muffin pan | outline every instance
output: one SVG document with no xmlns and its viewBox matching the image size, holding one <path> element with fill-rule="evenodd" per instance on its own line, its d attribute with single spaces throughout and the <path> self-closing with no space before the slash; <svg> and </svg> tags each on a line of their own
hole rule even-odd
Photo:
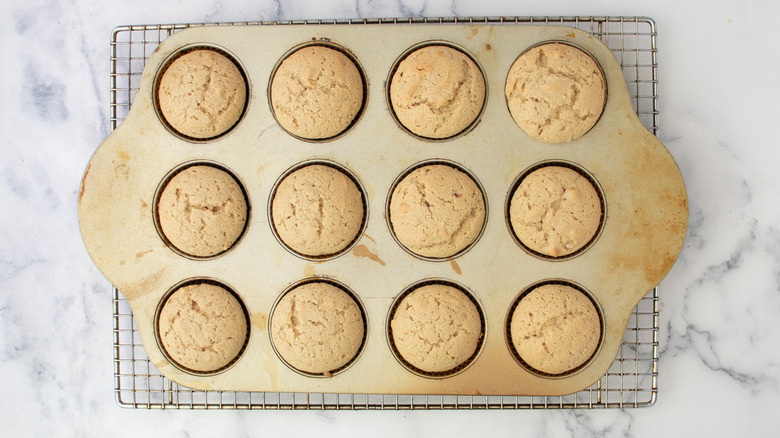
<svg viewBox="0 0 780 438">
<path fill-rule="evenodd" d="M 79 216 L 85 244 L 96 265 L 130 302 L 148 357 L 165 376 L 191 388 L 222 390 L 355 393 L 551 395 L 572 393 L 601 377 L 615 358 L 632 307 L 667 274 L 681 248 L 687 225 L 687 198 L 680 172 L 665 147 L 642 126 L 632 108 L 621 71 L 610 51 L 589 34 L 565 27 L 445 26 L 400 25 L 391 27 L 322 25 L 301 27 L 196 28 L 182 31 L 163 42 L 147 63 L 133 107 L 122 125 L 99 147 L 85 171 L 79 198 Z M 578 46 L 594 57 L 604 71 L 609 97 L 599 122 L 584 136 L 568 144 L 552 145 L 532 140 L 511 120 L 502 91 L 510 65 L 527 48 L 542 41 L 565 41 Z M 481 238 L 468 250 L 452 260 L 422 260 L 404 251 L 391 236 L 383 211 L 392 182 L 407 168 L 425 160 L 452 161 L 473 173 L 483 186 L 489 211 Z M 275 181 L 292 165 L 314 159 L 328 160 L 350 169 L 364 186 L 370 211 L 364 231 L 350 251 L 322 263 L 295 257 L 276 241 L 265 213 L 256 210 L 266 205 Z M 463 47 L 479 64 L 487 83 L 486 105 L 474 129 L 449 141 L 432 142 L 412 136 L 398 127 L 388 109 L 385 81 L 396 60 L 411 47 L 432 40 Z M 514 180 L 535 164 L 549 160 L 570 162 L 588 172 L 602 189 L 608 211 L 600 234 L 588 249 L 574 258 L 555 262 L 531 256 L 515 243 L 505 223 L 506 198 Z M 326 142 L 301 141 L 289 135 L 275 123 L 266 92 L 274 65 L 292 48 L 310 41 L 334 42 L 352 53 L 366 74 L 366 91 L 363 116 L 343 135 Z M 315 378 L 292 371 L 275 355 L 268 332 L 268 316 L 279 295 L 297 281 L 317 276 L 333 278 L 353 291 L 364 306 L 367 328 L 364 350 L 349 368 L 330 378 Z M 470 290 L 484 311 L 484 343 L 472 364 L 456 375 L 436 379 L 412 373 L 396 360 L 387 341 L 386 320 L 395 297 L 411 285 L 430 279 L 454 282 Z M 172 170 L 192 160 L 217 163 L 239 177 L 253 210 L 244 236 L 230 252 L 208 260 L 186 259 L 169 248 L 156 231 L 153 207 L 156 189 Z M 588 291 L 602 312 L 603 333 L 597 353 L 577 372 L 554 378 L 530 372 L 517 362 L 506 342 L 507 315 L 518 294 L 530 285 L 550 279 L 573 282 Z M 166 359 L 155 339 L 155 312 L 166 293 L 184 280 L 204 277 L 216 280 L 236 292 L 249 313 L 251 332 L 244 352 L 229 368 L 217 374 L 199 375 L 182 371 Z M 172 135 L 155 111 L 153 82 L 166 59 L 183 49 L 202 45 L 221 48 L 237 60 L 249 83 L 248 106 L 242 119 L 233 130 L 213 141 L 196 142 Z"/>
</svg>

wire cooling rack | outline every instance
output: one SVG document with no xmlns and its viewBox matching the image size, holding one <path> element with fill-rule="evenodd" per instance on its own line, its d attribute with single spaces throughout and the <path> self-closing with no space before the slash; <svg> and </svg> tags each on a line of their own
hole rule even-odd
<svg viewBox="0 0 780 438">
<path fill-rule="evenodd" d="M 118 405 L 127 408 L 158 409 L 340 409 L 351 410 L 374 409 L 489 409 L 602 408 L 621 408 L 654 405 L 657 396 L 659 311 L 658 288 L 651 290 L 638 304 L 631 314 L 618 355 L 606 374 L 587 389 L 565 396 L 475 396 L 297 393 L 214 391 L 193 390 L 179 385 L 164 377 L 148 359 L 129 305 L 118 290 L 113 288 L 114 389 Z M 346 25 L 416 23 L 440 24 L 481 23 L 508 25 L 557 25 L 574 27 L 593 34 L 611 49 L 622 68 L 634 108 L 644 126 L 657 136 L 659 130 L 656 30 L 652 19 L 641 17 L 512 17 L 454 18 L 410 18 L 190 24 L 122 26 L 113 30 L 110 49 L 110 126 L 113 131 L 126 117 L 138 87 L 146 60 L 163 40 L 180 30 L 196 26 L 285 25 L 341 24 Z"/>
</svg>

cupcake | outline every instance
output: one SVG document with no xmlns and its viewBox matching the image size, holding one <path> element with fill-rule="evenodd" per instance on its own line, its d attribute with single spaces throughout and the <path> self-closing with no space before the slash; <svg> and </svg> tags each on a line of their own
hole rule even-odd
<svg viewBox="0 0 780 438">
<path fill-rule="evenodd" d="M 572 254 L 586 246 L 595 236 L 600 226 L 603 212 L 599 195 L 589 180 L 578 172 L 569 168 L 560 166 L 545 166 L 534 171 L 525 176 L 513 193 L 509 207 L 509 216 L 512 230 L 521 243 L 534 252 L 551 257 L 562 257 Z"/>
<path fill-rule="evenodd" d="M 324 139 L 338 135 L 349 127 L 357 116 L 363 104 L 364 93 L 362 76 L 354 62 L 342 52 L 328 47 L 314 45 L 298 49 L 282 61 L 272 79 L 270 93 L 272 107 L 277 121 L 282 128 L 293 135 L 308 139 Z"/>
<path fill-rule="evenodd" d="M 389 218 L 393 232 L 400 243 L 414 253 L 424 257 L 439 258 L 447 258 L 455 255 L 469 246 L 477 239 L 483 227 L 486 211 L 485 202 L 481 191 L 473 179 L 465 173 L 451 166 L 443 164 L 431 164 L 417 168 L 404 177 L 396 186 L 392 193 L 389 208 Z"/>
<path fill-rule="evenodd" d="M 301 167 L 287 175 L 279 184 L 273 195 L 271 207 L 273 227 L 281 241 L 296 253 L 311 257 L 319 257 L 337 254 L 347 248 L 356 240 L 363 224 L 365 211 L 362 194 L 353 180 L 341 171 L 333 167 L 317 164 Z"/>
<path fill-rule="evenodd" d="M 164 349 L 172 360 L 186 369 L 198 372 L 211 372 L 218 371 L 231 364 L 240 354 L 246 342 L 248 334 L 248 322 L 242 306 L 236 297 L 223 287 L 208 283 L 197 283 L 182 287 L 173 292 L 165 302 L 160 312 L 158 322 L 159 338 Z"/>
<path fill-rule="evenodd" d="M 210 165 L 193 165 L 182 170 L 173 176 L 164 187 L 158 200 L 157 211 L 160 228 L 165 238 L 177 249 L 186 254 L 197 257 L 208 257 L 217 255 L 230 249 L 242 234 L 245 228 L 248 214 L 248 208 L 244 193 L 236 180 L 226 172 Z"/>
<path fill-rule="evenodd" d="M 419 136 L 436 139 L 447 138 L 458 134 L 470 126 L 481 112 L 485 98 L 485 80 L 480 70 L 470 57 L 458 50 L 445 45 L 432 45 L 415 50 L 401 61 L 391 78 L 390 87 L 390 99 L 393 110 L 400 123 L 413 133 Z"/>
<path fill-rule="evenodd" d="M 543 373 L 556 375 L 567 373 L 587 362 L 597 349 L 601 336 L 601 325 L 598 313 L 590 299 L 573 287 L 559 284 L 546 284 L 536 288 L 521 298 L 511 316 L 510 329 L 510 338 L 515 350 L 523 361 L 532 368 Z"/>
<path fill-rule="evenodd" d="M 585 134 L 594 126 L 602 113 L 606 97 L 605 79 L 596 62 L 587 54 L 581 50 L 567 44 L 557 43 L 550 43 L 535 47 L 520 56 L 511 67 L 506 81 L 505 94 L 510 112 L 516 123 L 530 136 L 538 140 L 549 143 L 564 143 L 573 141 Z"/>
<path fill-rule="evenodd" d="M 365 332 L 363 315 L 358 305 L 350 295 L 339 288 L 327 282 L 309 282 L 296 287 L 285 294 L 275 307 L 271 318 L 270 333 L 274 348 L 284 361 L 294 368 L 303 372 L 315 374 L 327 374 L 337 371 L 351 362 L 357 355 L 362 345 Z"/>
<path fill-rule="evenodd" d="M 455 287 L 439 284 L 433 284 L 417 288 L 403 298 L 392 315 L 390 326 L 392 333 L 392 343 L 402 358 L 412 366 L 426 373 L 435 373 L 452 371 L 464 364 L 475 354 L 482 338 L 483 329 L 479 311 L 476 306 L 466 294 Z"/>
<path fill-rule="evenodd" d="M 205 139 L 218 136 L 226 132 L 238 122 L 245 108 L 247 92 L 246 81 L 235 63 L 224 55 L 213 50 L 202 49 L 189 52 L 177 58 L 165 69 L 159 82 L 157 93 L 159 108 L 164 118 L 173 129 L 186 136 L 198 139 Z"/>
</svg>

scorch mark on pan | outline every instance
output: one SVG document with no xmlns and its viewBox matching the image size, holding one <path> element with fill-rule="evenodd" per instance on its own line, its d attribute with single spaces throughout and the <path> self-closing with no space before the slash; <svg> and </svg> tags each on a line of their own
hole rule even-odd
<svg viewBox="0 0 780 438">
<path fill-rule="evenodd" d="M 371 252 L 366 245 L 361 244 L 356 246 L 353 250 L 353 254 L 357 257 L 364 257 L 368 258 L 373 261 L 378 263 L 382 266 L 386 266 L 386 263 L 376 254 Z"/>
<path fill-rule="evenodd" d="M 79 193 L 78 202 L 80 205 L 85 189 L 85 183 L 91 167 L 91 162 L 87 167 L 83 176 Z"/>
</svg>

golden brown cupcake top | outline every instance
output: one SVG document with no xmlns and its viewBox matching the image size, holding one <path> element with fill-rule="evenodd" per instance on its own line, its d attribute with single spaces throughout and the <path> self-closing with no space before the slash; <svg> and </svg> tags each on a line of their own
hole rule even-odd
<svg viewBox="0 0 780 438">
<path fill-rule="evenodd" d="M 574 170 L 560 166 L 546 166 L 532 172 L 525 177 L 512 195 L 509 213 L 513 231 L 520 241 L 531 250 L 553 257 L 560 257 L 574 253 L 588 244 L 598 231 L 602 215 L 601 201 L 595 188 L 588 179 Z"/>
<path fill-rule="evenodd" d="M 438 139 L 450 137 L 459 133 L 468 127 L 479 115 L 485 99 L 485 81 L 480 70 L 471 58 L 456 49 L 441 45 L 431 45 L 416 50 L 401 61 L 391 79 L 390 88 L 390 98 L 393 109 L 400 122 L 413 133 L 425 137 Z"/>
<path fill-rule="evenodd" d="M 416 169 L 403 178 L 394 189 L 390 203 L 390 219 L 393 231 L 400 243 L 415 253 L 425 257 L 444 258 L 454 255 L 475 241 L 483 227 L 486 211 L 483 195 L 476 183 L 465 173 L 453 167 L 442 164 L 431 164 Z"/>
<path fill-rule="evenodd" d="M 158 326 L 161 343 L 170 357 L 180 365 L 191 370 L 202 372 L 216 371 L 228 365 L 237 357 L 245 343 L 247 336 L 247 320 L 240 303 L 229 291 L 217 285 L 205 283 L 199 283 L 183 287 L 173 292 L 161 309 Z"/>
<path fill-rule="evenodd" d="M 306 256 L 325 256 L 338 253 L 351 244 L 359 233 L 363 222 L 364 210 L 362 195 L 356 184 L 340 170 L 325 165 L 313 164 L 298 169 L 286 176 L 278 186 L 272 201 L 272 216 L 273 224 L 280 239 L 293 250 Z"/>
<path fill-rule="evenodd" d="M 454 287 L 440 284 L 435 284 L 419 287 L 403 298 L 396 310 L 391 321 L 393 342 L 403 359 L 424 372 L 443 372 L 452 370 L 467 361 L 475 352 L 482 334 L 482 325 L 477 307 L 465 293 Z"/>
<path fill-rule="evenodd" d="M 606 97 L 605 80 L 596 62 L 587 54 L 581 50 L 566 44 L 552 43 L 538 46 L 521 55 L 512 65 L 507 78 L 505 93 L 510 112 L 515 121 L 529 136 L 547 143 L 566 143 L 577 139 L 589 131 L 595 124 L 601 115 Z"/>
<path fill-rule="evenodd" d="M 550 374 L 561 374 L 572 370 L 583 364 L 592 356 L 599 344 L 601 333 L 601 323 L 597 312 L 592 302 L 581 292 L 570 286 L 557 284 L 545 284 L 531 291 L 520 300 L 511 317 L 510 334 L 512 342 L 519 356 L 533 369 Z"/>
<path fill-rule="evenodd" d="M 364 323 L 362 314 L 357 304 L 350 295 L 339 288 L 326 282 L 310 282 L 297 287 L 288 292 L 278 303 L 272 315 L 271 328 L 271 336 L 275 348 L 285 361 L 298 370 L 314 374 L 327 373 L 339 369 L 350 362 L 358 352 L 362 344 L 364 333 Z"/>
<path fill-rule="evenodd" d="M 164 118 L 175 130 L 184 135 L 200 139 L 218 136 L 232 127 L 239 119 L 244 109 L 247 94 L 246 83 L 238 67 L 226 56 L 211 50 L 202 49 L 189 52 L 174 60 L 163 73 L 158 90 L 158 102 Z"/>
<path fill-rule="evenodd" d="M 248 214 L 248 207 L 241 187 L 231 175 L 220 169 L 206 165 L 193 165 L 179 172 L 166 184 L 160 196 L 157 209 L 160 226 L 163 234 L 174 247 L 187 254 L 200 257 L 214 256 L 230 248 L 240 236 L 244 229 Z"/>
<path fill-rule="evenodd" d="M 320 139 L 332 137 L 347 129 L 356 117 L 362 105 L 364 92 L 362 78 L 356 65 L 349 57 L 337 50 L 322 46 L 307 46 L 295 51 L 284 60 L 275 72 L 271 86 L 271 101 L 276 119 L 283 128 L 294 135 L 309 139 Z"/>
</svg>

